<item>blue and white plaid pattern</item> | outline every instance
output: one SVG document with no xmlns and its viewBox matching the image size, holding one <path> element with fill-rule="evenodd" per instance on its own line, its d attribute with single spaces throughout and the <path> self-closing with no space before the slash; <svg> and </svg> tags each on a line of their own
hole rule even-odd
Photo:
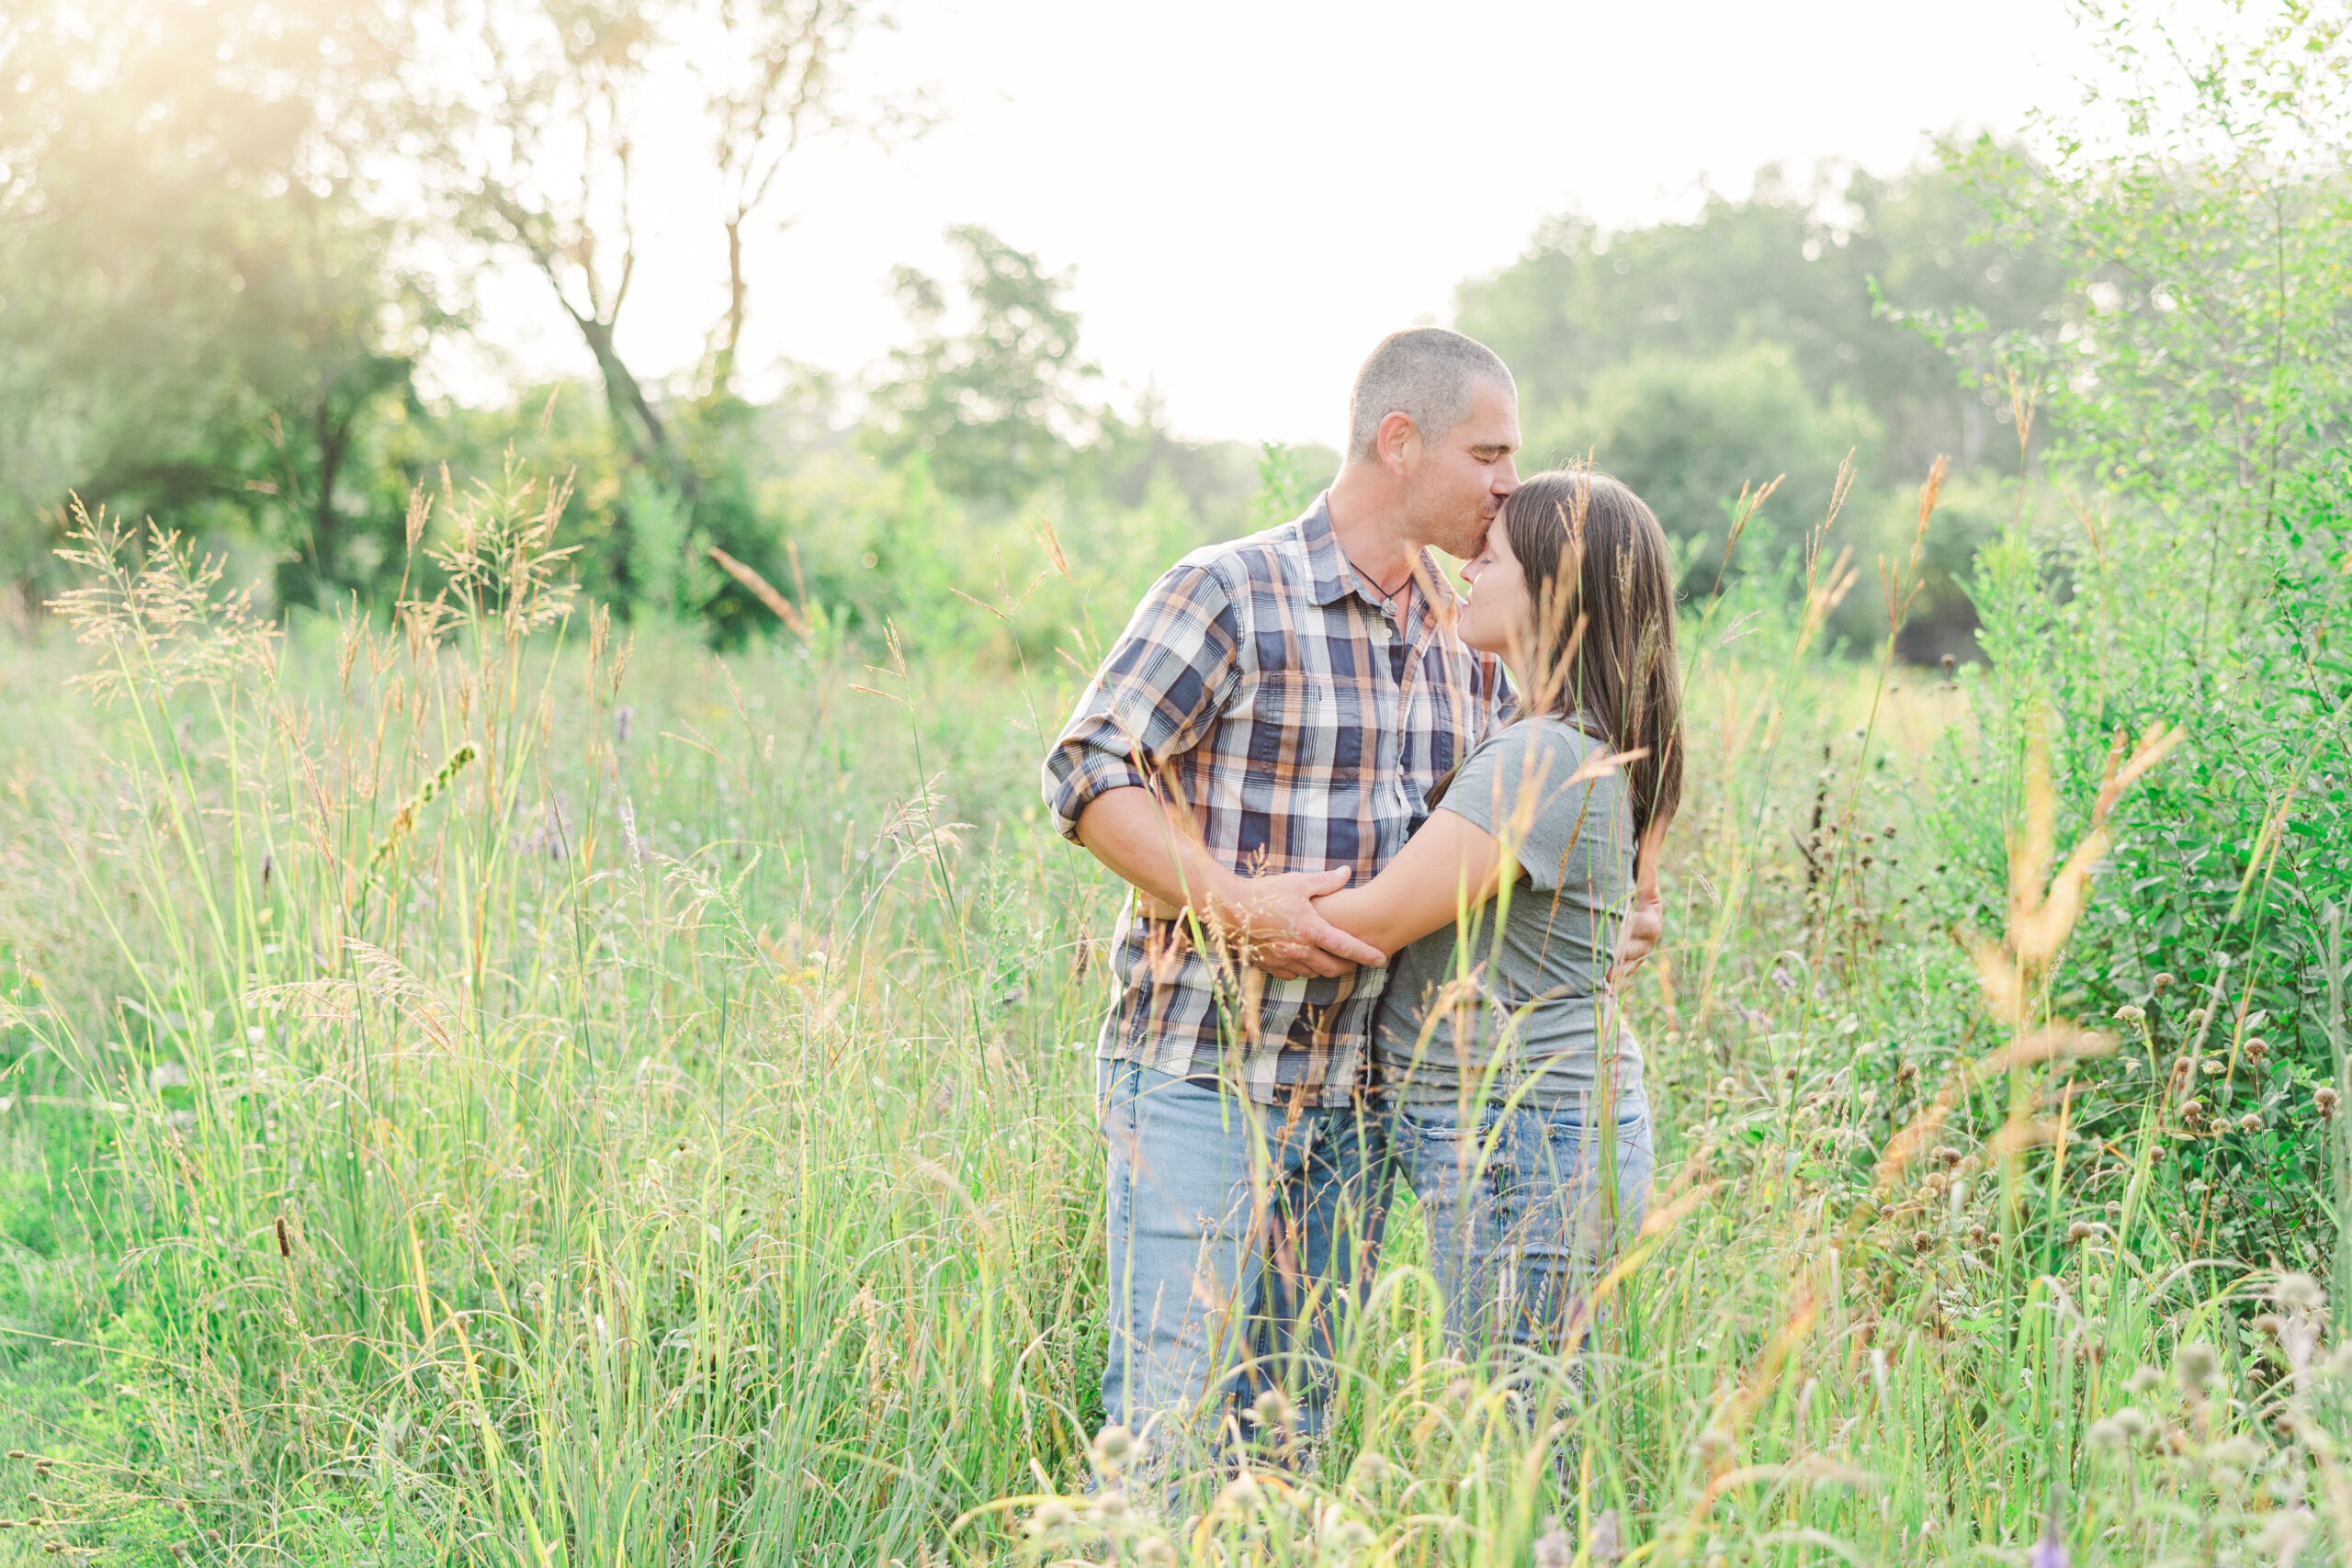
<svg viewBox="0 0 2352 1568">
<path fill-rule="evenodd" d="M 1080 811 L 1106 789 L 1141 785 L 1191 811 L 1210 853 L 1249 876 L 1350 867 L 1359 886 L 1394 857 L 1426 814 L 1429 790 L 1500 716 L 1510 698 L 1500 661 L 1467 649 L 1453 631 L 1451 591 L 1425 556 L 1425 580 L 1448 599 L 1433 607 L 1419 588 L 1400 595 L 1394 613 L 1360 581 L 1333 535 L 1326 496 L 1281 528 L 1189 554 L 1153 586 L 1080 701 L 1043 767 L 1043 791 L 1058 829 L 1072 839 Z M 1259 1103 L 1343 1104 L 1361 1085 L 1369 1028 L 1386 971 L 1367 970 L 1333 979 L 1275 980 L 1223 951 L 1198 952 L 1184 924 L 1144 918 L 1131 899 L 1113 961 L 1120 990 L 1097 1054 L 1193 1077 L 1220 1076 Z"/>
</svg>

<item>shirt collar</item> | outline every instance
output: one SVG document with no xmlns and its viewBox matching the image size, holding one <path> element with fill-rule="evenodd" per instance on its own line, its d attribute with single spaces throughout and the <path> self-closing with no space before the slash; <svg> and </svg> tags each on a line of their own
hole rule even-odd
<svg viewBox="0 0 2352 1568">
<path fill-rule="evenodd" d="M 1374 589 L 1363 581 L 1337 540 L 1329 508 L 1329 491 L 1322 491 L 1297 523 L 1310 568 L 1314 604 L 1327 607 L 1354 592 L 1376 609 L 1383 602 Z M 1435 586 L 1436 592 L 1451 600 L 1451 588 L 1425 548 L 1419 553 L 1426 583 Z M 1415 621 L 1431 619 L 1438 611 L 1418 583 L 1409 597 Z"/>
</svg>

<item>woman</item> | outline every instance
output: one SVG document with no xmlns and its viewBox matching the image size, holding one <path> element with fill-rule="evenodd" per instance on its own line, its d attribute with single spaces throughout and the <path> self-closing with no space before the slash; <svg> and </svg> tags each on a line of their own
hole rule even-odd
<svg viewBox="0 0 2352 1568">
<path fill-rule="evenodd" d="M 1433 814 L 1375 879 L 1317 900 L 1331 923 L 1393 954 L 1373 1043 L 1380 1090 L 1393 1107 L 1389 1156 L 1421 1200 L 1451 1337 L 1464 1347 L 1507 1343 L 1556 1353 L 1581 1340 L 1591 1280 L 1645 1216 L 1654 1166 L 1639 1046 L 1620 1016 L 1607 979 L 1618 931 L 1637 884 L 1654 878 L 1657 845 L 1679 799 L 1680 750 L 1672 561 L 1666 537 L 1647 506 L 1625 486 L 1600 473 L 1552 471 L 1529 479 L 1510 497 L 1464 577 L 1472 587 L 1456 626 L 1464 643 L 1507 660 L 1521 699 L 1519 718 L 1475 748 L 1432 797 Z"/>
</svg>

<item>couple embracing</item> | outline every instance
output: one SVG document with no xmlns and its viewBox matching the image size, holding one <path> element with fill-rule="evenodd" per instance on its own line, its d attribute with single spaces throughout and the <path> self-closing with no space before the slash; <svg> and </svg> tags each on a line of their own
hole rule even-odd
<svg viewBox="0 0 2352 1568">
<path fill-rule="evenodd" d="M 1113 960 L 1119 990 L 1098 1048 L 1099 1110 L 1109 1147 L 1107 1423 L 1135 1431 L 1159 1465 L 1213 1459 L 1255 1410 L 1289 1406 L 1309 1456 L 1333 1416 L 1345 1323 L 1370 1280 L 1396 1180 L 1419 1196 L 1451 1340 L 1505 1376 L 1543 1379 L 1542 1362 L 1580 1347 L 1593 1280 L 1644 1217 L 1653 1167 L 1640 1051 L 1616 1010 L 1613 984 L 1658 938 L 1656 854 L 1679 798 L 1680 758 L 1672 562 L 1657 519 L 1622 483 L 1582 469 L 1518 478 L 1516 385 L 1500 358 L 1471 338 L 1428 327 L 1385 339 L 1356 376 L 1341 472 L 1300 518 L 1260 535 L 1193 552 L 1156 582 L 1090 684 L 1044 767 L 1056 824 L 1136 890 Z M 1462 558 L 1468 596 L 1454 595 L 1427 551 Z"/>
</svg>

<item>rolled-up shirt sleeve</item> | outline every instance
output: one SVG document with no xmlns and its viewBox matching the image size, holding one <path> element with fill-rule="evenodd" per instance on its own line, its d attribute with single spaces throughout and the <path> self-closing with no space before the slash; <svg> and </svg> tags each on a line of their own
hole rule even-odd
<svg viewBox="0 0 2352 1568">
<path fill-rule="evenodd" d="M 1076 842 L 1078 819 L 1089 803 L 1111 788 L 1149 785 L 1152 773 L 1168 760 L 1193 749 L 1232 698 L 1241 642 L 1240 621 L 1234 597 L 1212 568 L 1186 562 L 1172 568 L 1148 593 L 1083 694 L 1044 763 L 1040 784 L 1057 831 Z"/>
</svg>

